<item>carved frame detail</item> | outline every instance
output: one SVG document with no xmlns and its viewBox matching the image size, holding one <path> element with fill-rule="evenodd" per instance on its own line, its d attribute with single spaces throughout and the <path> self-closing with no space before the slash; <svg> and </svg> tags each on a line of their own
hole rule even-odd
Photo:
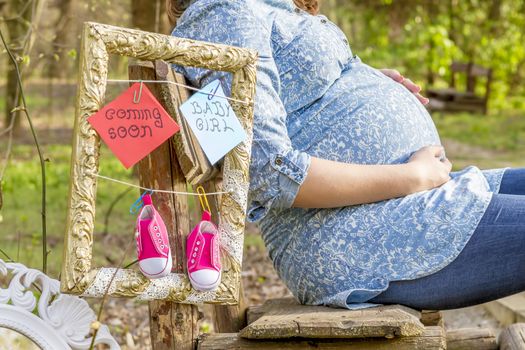
<svg viewBox="0 0 525 350">
<path fill-rule="evenodd" d="M 84 25 L 80 55 L 80 69 L 72 152 L 69 199 L 66 227 L 61 284 L 61 292 L 92 297 L 102 297 L 107 290 L 111 297 L 136 297 L 143 300 L 163 299 L 181 303 L 193 304 L 198 303 L 235 304 L 239 301 L 240 279 L 249 176 L 249 163 L 251 150 L 254 94 L 255 93 L 257 52 L 250 50 L 217 44 L 203 42 L 89 22 Z M 222 195 L 219 207 L 221 244 L 225 254 L 222 254 L 223 271 L 221 285 L 213 292 L 200 292 L 193 290 L 186 274 L 173 274 L 157 280 L 149 280 L 137 271 L 129 269 L 92 268 L 92 249 L 95 218 L 95 205 L 100 139 L 86 119 L 102 107 L 106 88 L 109 53 L 145 60 L 163 60 L 167 63 L 204 68 L 232 73 L 231 97 L 244 103 L 229 101 L 248 135 L 247 139 L 226 155 L 222 166 L 223 188 L 228 194 Z M 114 273 L 116 277 L 109 283 Z"/>
</svg>

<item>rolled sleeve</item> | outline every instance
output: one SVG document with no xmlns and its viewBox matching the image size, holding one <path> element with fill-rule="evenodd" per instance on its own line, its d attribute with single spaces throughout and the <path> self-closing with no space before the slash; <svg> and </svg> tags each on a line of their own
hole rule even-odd
<svg viewBox="0 0 525 350">
<path fill-rule="evenodd" d="M 273 168 L 281 173 L 297 184 L 301 184 L 304 180 L 309 162 L 309 156 L 301 152 L 293 151 L 287 154 L 276 154 L 271 156 L 270 163 Z"/>
<path fill-rule="evenodd" d="M 257 78 L 254 108 L 254 125 L 252 151 L 250 167 L 250 185 L 248 203 L 248 220 L 253 222 L 261 219 L 271 210 L 282 210 L 292 206 L 301 185 L 306 177 L 311 160 L 309 155 L 293 148 L 287 132 L 286 123 L 286 112 L 280 96 L 280 79 L 277 67 L 273 58 L 271 43 L 271 24 L 267 23 L 267 19 L 257 17 L 244 0 L 201 0 L 193 4 L 183 15 L 173 33 L 176 36 L 254 49 L 258 51 Z M 216 79 L 220 79 L 226 91 L 230 92 L 231 75 L 227 73 L 187 67 L 174 67 L 184 74 L 193 85 L 201 87 Z"/>
<path fill-rule="evenodd" d="M 273 207 L 278 208 L 290 208 L 293 204 L 297 195 L 300 185 L 304 182 L 310 163 L 310 156 L 303 152 L 291 151 L 286 154 L 276 154 L 271 156 L 270 164 L 273 169 L 273 173 L 277 172 L 277 178 L 275 182 L 280 190 Z"/>
</svg>

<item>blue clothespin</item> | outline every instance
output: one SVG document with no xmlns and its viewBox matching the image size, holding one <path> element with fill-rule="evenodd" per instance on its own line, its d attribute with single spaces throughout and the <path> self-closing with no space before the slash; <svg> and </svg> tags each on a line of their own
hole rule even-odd
<svg viewBox="0 0 525 350">
<path fill-rule="evenodd" d="M 134 214 L 138 213 L 143 206 L 144 205 L 143 201 L 143 197 L 148 194 L 151 195 L 155 192 L 154 191 L 150 189 L 149 189 L 143 193 L 131 206 L 130 209 L 130 214 Z"/>
</svg>

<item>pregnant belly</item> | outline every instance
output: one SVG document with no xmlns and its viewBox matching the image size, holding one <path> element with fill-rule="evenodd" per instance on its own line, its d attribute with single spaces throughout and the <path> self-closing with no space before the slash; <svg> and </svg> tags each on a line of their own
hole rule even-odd
<svg viewBox="0 0 525 350">
<path fill-rule="evenodd" d="M 294 146 L 314 156 L 338 161 L 365 164 L 390 164 L 406 162 L 412 153 L 424 146 L 440 144 L 439 136 L 430 115 L 417 99 L 405 88 L 371 67 L 361 63 L 352 65 L 318 102 L 296 115 L 289 116 L 289 132 Z"/>
</svg>

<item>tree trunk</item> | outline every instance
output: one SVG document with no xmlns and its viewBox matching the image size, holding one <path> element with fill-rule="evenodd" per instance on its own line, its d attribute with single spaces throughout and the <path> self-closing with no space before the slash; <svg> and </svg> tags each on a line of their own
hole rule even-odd
<svg viewBox="0 0 525 350">
<path fill-rule="evenodd" d="M 152 32 L 156 32 L 165 34 L 169 34 L 170 30 L 169 22 L 167 18 L 165 0 L 131 0 L 132 26 L 138 29 Z"/>
<path fill-rule="evenodd" d="M 487 20 L 488 18 L 488 24 L 493 34 L 493 36 L 497 36 L 501 34 L 501 28 L 502 28 L 499 22 L 500 22 L 501 18 L 501 12 L 502 0 L 492 0 L 489 8 L 488 13 Z"/>
<path fill-rule="evenodd" d="M 30 1 L 24 0 L 10 0 L 5 11 L 3 13 L 7 19 L 5 21 L 8 37 L 8 44 L 11 51 L 18 60 L 30 51 L 35 38 L 32 32 L 32 28 L 36 27 L 42 12 L 43 3 L 37 0 Z M 18 106 L 19 92 L 16 69 L 13 64 L 9 61 L 7 65 L 6 97 L 4 126 L 7 127 L 11 124 L 12 118 L 16 118 L 13 125 L 14 133 L 20 133 L 20 112 L 11 113 L 12 109 Z M 25 67 L 19 64 L 21 72 Z"/>
<path fill-rule="evenodd" d="M 28 24 L 31 20 L 31 6 L 26 6 L 26 1 L 20 0 L 11 0 L 8 5 L 4 15 L 9 19 L 5 22 L 8 36 L 8 45 L 16 59 L 23 56 L 24 44 L 25 39 L 28 29 Z M 18 105 L 18 97 L 19 91 L 17 79 L 17 74 L 14 65 L 8 60 L 7 69 L 5 116 L 4 127 L 11 126 L 12 118 L 15 118 L 13 126 L 15 133 L 18 133 L 20 129 L 20 112 L 11 113 L 12 109 Z"/>
<path fill-rule="evenodd" d="M 70 59 L 68 56 L 69 51 L 70 35 L 73 33 L 71 29 L 74 24 L 72 22 L 72 0 L 58 0 L 57 7 L 59 10 L 59 18 L 55 24 L 56 34 L 53 42 L 55 45 L 54 56 L 57 57 L 50 62 L 48 75 L 51 79 L 56 78 L 64 78 L 71 72 L 70 65 Z"/>
<path fill-rule="evenodd" d="M 489 10 L 488 19 L 492 21 L 499 21 L 501 16 L 501 10 L 502 0 L 492 0 L 490 6 Z"/>
<path fill-rule="evenodd" d="M 436 50 L 435 45 L 431 37 L 429 43 L 429 48 L 426 54 L 427 76 L 427 86 L 430 87 L 434 85 L 435 81 L 435 74 L 433 70 L 432 64 L 434 61 L 434 57 L 436 54 Z M 431 24 L 435 20 L 433 15 L 437 12 L 435 1 L 428 1 L 426 4 L 426 9 L 428 16 L 431 20 Z"/>
<path fill-rule="evenodd" d="M 20 134 L 20 126 L 21 124 L 20 119 L 21 113 L 17 112 L 11 113 L 12 109 L 18 105 L 18 96 L 19 90 L 17 80 L 16 71 L 10 62 L 9 63 L 7 69 L 6 96 L 5 115 L 5 119 L 4 127 L 7 128 L 13 123 L 13 130 L 14 134 Z"/>
</svg>

